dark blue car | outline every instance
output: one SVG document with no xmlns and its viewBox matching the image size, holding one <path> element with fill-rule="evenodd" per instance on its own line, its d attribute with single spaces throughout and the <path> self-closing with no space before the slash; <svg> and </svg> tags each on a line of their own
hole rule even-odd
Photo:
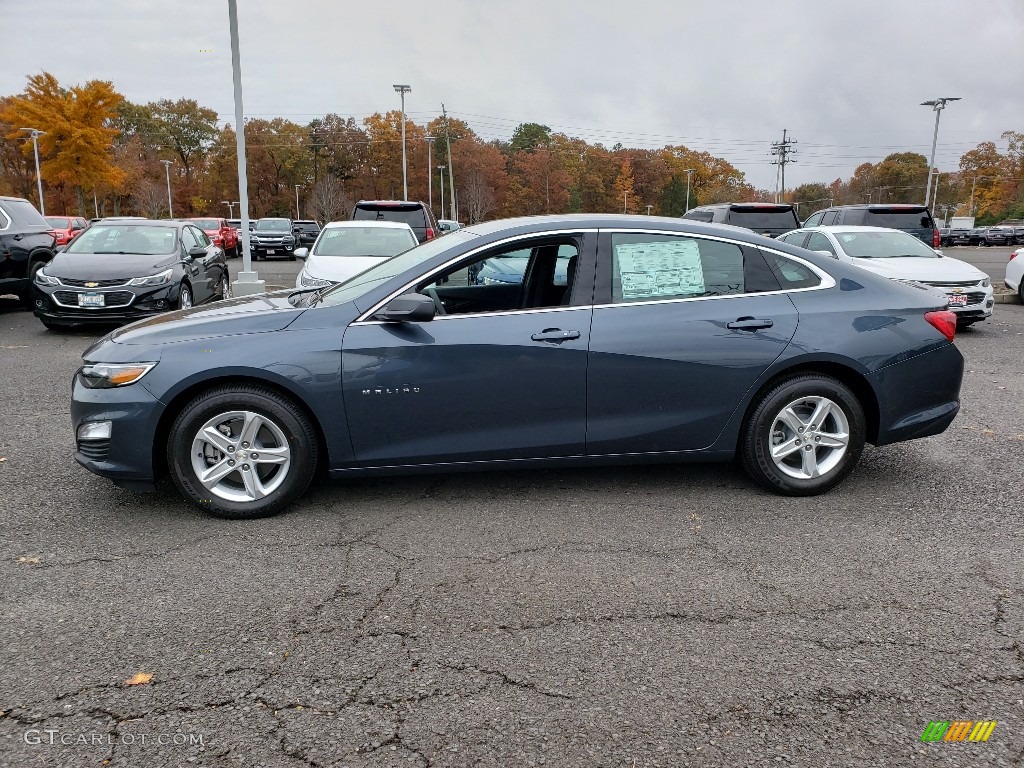
<svg viewBox="0 0 1024 768">
<path fill-rule="evenodd" d="M 182 493 L 212 515 L 246 519 L 276 513 L 301 496 L 318 470 L 338 479 L 366 474 L 614 463 L 739 459 L 756 482 L 785 495 L 813 495 L 830 489 L 852 471 L 866 442 L 881 445 L 942 433 L 957 414 L 964 360 L 952 342 L 956 319 L 933 292 L 873 275 L 862 269 L 733 227 L 645 216 L 579 215 L 506 220 L 470 226 L 414 248 L 331 288 L 258 295 L 156 317 L 120 329 L 88 348 L 73 384 L 72 416 L 80 464 L 126 488 L 149 489 L 167 472 Z M 477 283 L 469 277 L 482 262 L 528 251 L 521 281 Z"/>
</svg>

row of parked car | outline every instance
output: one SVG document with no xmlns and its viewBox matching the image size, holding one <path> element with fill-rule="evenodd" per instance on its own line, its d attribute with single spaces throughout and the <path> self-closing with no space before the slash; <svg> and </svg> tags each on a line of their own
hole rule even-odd
<svg viewBox="0 0 1024 768">
<path fill-rule="evenodd" d="M 953 246 L 1002 246 L 1016 244 L 1024 244 L 1024 226 L 999 225 L 990 227 L 962 228 L 940 228 L 940 239 L 942 247 Z"/>
</svg>

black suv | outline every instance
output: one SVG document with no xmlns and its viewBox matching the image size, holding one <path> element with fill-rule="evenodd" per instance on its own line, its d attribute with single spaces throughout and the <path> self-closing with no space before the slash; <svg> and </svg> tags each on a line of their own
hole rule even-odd
<svg viewBox="0 0 1024 768">
<path fill-rule="evenodd" d="M 291 260 L 295 260 L 294 251 L 296 244 L 292 220 L 287 218 L 261 218 L 256 223 L 250 234 L 250 246 L 253 260 L 258 260 L 261 256 L 265 259 L 271 256 L 280 254 L 285 255 Z"/>
<path fill-rule="evenodd" d="M 928 208 L 922 205 L 906 204 L 861 204 L 857 205 L 834 206 L 812 214 L 804 223 L 804 227 L 843 225 L 875 226 L 902 230 L 914 235 L 933 248 L 941 248 L 941 237 Z"/>
<path fill-rule="evenodd" d="M 293 224 L 293 230 L 296 240 L 296 247 L 311 247 L 316 240 L 321 230 L 320 222 L 313 220 L 296 220 Z"/>
<path fill-rule="evenodd" d="M 352 220 L 383 220 L 409 224 L 421 244 L 442 234 L 437 220 L 430 206 L 422 202 L 379 200 L 377 201 L 359 201 L 355 206 L 352 213 Z"/>
<path fill-rule="evenodd" d="M 970 229 L 962 228 L 950 228 L 949 233 L 943 236 L 943 246 L 948 245 L 952 246 L 961 245 L 971 245 Z"/>
<path fill-rule="evenodd" d="M 28 308 L 32 307 L 31 286 L 34 273 L 53 258 L 56 250 L 56 240 L 52 228 L 41 215 L 31 202 L 22 198 L 0 197 L 0 294 L 12 293 L 17 294 Z"/>
<path fill-rule="evenodd" d="M 781 203 L 724 203 L 700 206 L 685 213 L 681 218 L 714 223 L 722 223 L 745 228 L 772 238 L 780 236 L 801 226 L 793 205 Z"/>
</svg>

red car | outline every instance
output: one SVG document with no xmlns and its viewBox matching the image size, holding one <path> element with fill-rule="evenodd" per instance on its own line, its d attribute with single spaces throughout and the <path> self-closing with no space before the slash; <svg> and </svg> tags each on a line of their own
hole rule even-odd
<svg viewBox="0 0 1024 768">
<path fill-rule="evenodd" d="M 45 219 L 53 229 L 57 247 L 67 245 L 74 236 L 79 232 L 86 229 L 90 226 L 89 222 L 83 217 L 68 216 L 46 216 Z"/>
<path fill-rule="evenodd" d="M 188 219 L 205 232 L 214 244 L 224 250 L 226 258 L 237 258 L 240 254 L 238 231 L 222 218 L 197 218 Z"/>
</svg>

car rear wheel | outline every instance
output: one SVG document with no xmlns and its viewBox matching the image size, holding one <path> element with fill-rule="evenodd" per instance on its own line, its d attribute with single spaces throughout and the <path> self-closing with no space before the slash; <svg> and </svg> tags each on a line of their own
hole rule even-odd
<svg viewBox="0 0 1024 768">
<path fill-rule="evenodd" d="M 318 444 L 314 428 L 304 413 L 290 401 L 273 391 L 259 386 L 238 385 L 219 388 L 198 396 L 181 411 L 170 430 L 167 447 L 168 464 L 172 478 L 182 494 L 211 515 L 232 519 L 252 519 L 276 514 L 303 494 L 312 480 L 318 460 Z"/>
<path fill-rule="evenodd" d="M 746 472 L 758 483 L 782 495 L 809 496 L 825 492 L 839 483 L 853 470 L 862 452 L 866 437 L 866 423 L 863 408 L 854 393 L 839 380 L 819 374 L 804 374 L 782 381 L 760 396 L 743 429 L 740 451 Z"/>
</svg>

